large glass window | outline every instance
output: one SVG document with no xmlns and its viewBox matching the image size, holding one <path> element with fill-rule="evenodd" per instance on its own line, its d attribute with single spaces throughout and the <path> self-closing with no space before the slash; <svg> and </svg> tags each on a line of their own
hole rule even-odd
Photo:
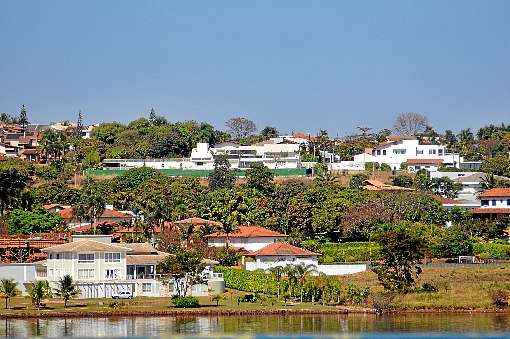
<svg viewBox="0 0 510 339">
<path fill-rule="evenodd" d="M 406 154 L 406 149 L 393 149 L 393 153 L 396 154 Z"/>
<path fill-rule="evenodd" d="M 83 262 L 81 263 L 90 262 L 94 262 L 94 254 L 92 253 L 79 253 L 78 256 L 78 262 Z"/>
<path fill-rule="evenodd" d="M 146 293 L 148 293 L 152 292 L 152 284 L 150 283 L 143 283 L 142 286 L 142 291 Z"/>
<path fill-rule="evenodd" d="M 78 279 L 90 279 L 94 278 L 94 269 L 78 269 Z"/>
<path fill-rule="evenodd" d="M 105 278 L 108 279 L 118 279 L 119 277 L 119 269 L 106 269 L 105 272 Z"/>
<path fill-rule="evenodd" d="M 119 254 L 121 253 L 105 253 L 105 261 L 108 262 L 120 262 L 121 255 Z"/>
</svg>

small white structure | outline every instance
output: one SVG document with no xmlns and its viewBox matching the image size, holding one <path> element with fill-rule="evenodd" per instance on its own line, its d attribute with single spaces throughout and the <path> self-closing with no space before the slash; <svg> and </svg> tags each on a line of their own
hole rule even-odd
<svg viewBox="0 0 510 339">
<path fill-rule="evenodd" d="M 276 242 L 285 240 L 288 236 L 259 226 L 240 226 L 235 232 L 228 234 L 221 232 L 217 232 L 206 236 L 208 246 L 221 247 L 225 247 L 228 240 L 228 245 L 240 249 L 244 249 L 248 251 L 256 251 Z"/>
<path fill-rule="evenodd" d="M 267 270 L 279 266 L 285 267 L 294 265 L 311 265 L 315 267 L 315 273 L 322 273 L 326 275 L 342 275 L 358 273 L 366 271 L 367 265 L 363 263 L 344 264 L 322 265 L 318 264 L 318 258 L 319 254 L 297 247 L 287 243 L 273 243 L 257 251 L 251 253 L 246 256 L 254 258 L 254 261 L 245 261 L 245 269 L 250 271 L 259 270 Z"/>
<path fill-rule="evenodd" d="M 70 275 L 80 289 L 82 298 L 95 298 L 110 297 L 115 291 L 128 290 L 132 292 L 134 296 L 160 296 L 160 283 L 155 279 L 156 275 L 155 268 L 157 263 L 165 258 L 168 254 L 156 251 L 151 245 L 142 243 L 132 244 L 111 244 L 111 236 L 88 236 L 73 237 L 72 242 L 46 248 L 41 250 L 49 255 L 46 261 L 46 275 L 45 279 L 54 285 L 65 275 Z"/>
</svg>

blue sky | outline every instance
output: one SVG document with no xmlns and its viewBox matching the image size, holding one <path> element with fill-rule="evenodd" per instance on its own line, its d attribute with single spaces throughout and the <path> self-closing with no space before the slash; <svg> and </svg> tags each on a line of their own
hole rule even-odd
<svg viewBox="0 0 510 339">
<path fill-rule="evenodd" d="M 359 124 L 377 128 L 391 127 L 397 112 L 414 111 L 424 113 L 438 130 L 476 127 L 488 122 L 510 122 L 510 0 L 351 1 L 328 0 L 208 1 L 112 1 L 2 0 L 0 4 L 0 111 L 17 112 L 20 104 L 27 104 L 32 122 L 43 122 L 75 118 L 76 111 L 82 108 L 88 121 L 127 121 L 147 112 L 152 105 L 172 121 L 188 119 L 205 120 L 220 128 L 229 117 L 241 114 L 253 119 L 258 126 L 273 125 L 284 131 L 300 130 L 312 132 L 324 127 L 333 135 L 351 133 Z"/>
</svg>

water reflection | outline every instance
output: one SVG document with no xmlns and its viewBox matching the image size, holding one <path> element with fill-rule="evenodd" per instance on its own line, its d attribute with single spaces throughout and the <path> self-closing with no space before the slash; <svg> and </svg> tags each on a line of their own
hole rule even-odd
<svg viewBox="0 0 510 339">
<path fill-rule="evenodd" d="M 417 315 L 405 315 L 378 317 L 371 315 L 322 315 L 276 316 L 222 317 L 149 317 L 119 318 L 81 318 L 59 319 L 4 320 L 1 332 L 4 336 L 87 337 L 114 337 L 137 336 L 141 337 L 179 335 L 233 335 L 240 334 L 253 335 L 257 334 L 276 335 L 339 335 L 371 333 L 420 333 L 435 332 L 476 333 L 491 332 L 510 334 L 510 319 L 508 314 L 479 314 L 475 315 L 463 314 L 445 315 L 415 314 Z"/>
</svg>

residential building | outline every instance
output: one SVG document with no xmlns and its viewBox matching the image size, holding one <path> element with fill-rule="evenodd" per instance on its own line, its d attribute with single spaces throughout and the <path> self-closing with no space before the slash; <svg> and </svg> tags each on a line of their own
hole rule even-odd
<svg viewBox="0 0 510 339">
<path fill-rule="evenodd" d="M 493 218 L 505 217 L 510 216 L 510 188 L 493 188 L 483 192 L 479 195 L 480 203 L 480 207 L 473 209 L 473 213 L 476 215 L 488 217 Z"/>
<path fill-rule="evenodd" d="M 247 254 L 246 257 L 253 259 L 245 259 L 244 265 L 246 269 L 251 271 L 256 270 L 267 270 L 279 266 L 283 267 L 299 265 L 313 266 L 313 274 L 340 275 L 352 274 L 366 271 L 367 267 L 367 263 L 352 263 L 346 264 L 324 265 L 318 263 L 318 258 L 319 254 L 297 247 L 287 243 L 277 242 L 268 245 L 256 251 Z"/>
<path fill-rule="evenodd" d="M 104 210 L 100 216 L 96 218 L 95 222 L 99 224 L 104 223 L 111 223 L 124 224 L 128 225 L 132 224 L 136 217 L 133 212 L 129 211 L 119 211 L 114 209 L 112 205 L 107 205 Z M 58 211 L 59 214 L 70 227 L 75 227 L 82 226 L 90 224 L 90 222 L 84 222 L 84 220 L 80 220 L 75 214 L 73 208 L 68 206 L 62 209 L 65 206 L 60 205 L 51 204 L 42 206 L 48 210 L 53 210 Z"/>
<path fill-rule="evenodd" d="M 123 290 L 130 290 L 134 296 L 159 296 L 161 292 L 161 284 L 156 278 L 156 265 L 169 254 L 156 251 L 150 244 L 117 244 L 111 243 L 111 236 L 97 236 L 89 235 L 87 236 L 74 236 L 71 242 L 42 249 L 48 255 L 46 261 L 46 274 L 44 278 L 54 285 L 65 275 L 70 275 L 80 289 L 82 298 L 94 298 L 109 297 L 116 292 Z"/>
<path fill-rule="evenodd" d="M 240 226 L 236 231 L 230 234 L 227 234 L 223 232 L 216 232 L 206 236 L 205 237 L 209 246 L 220 247 L 225 247 L 227 243 L 232 247 L 249 251 L 257 251 L 271 244 L 285 240 L 287 236 L 278 232 L 257 226 Z"/>
<path fill-rule="evenodd" d="M 215 147 L 210 147 L 208 143 L 197 143 L 196 147 L 192 149 L 190 158 L 174 159 L 105 159 L 102 166 L 106 169 L 127 169 L 146 166 L 157 169 L 179 169 L 202 170 L 210 170 L 214 169 L 214 158 L 220 155 L 226 155 L 233 169 L 247 169 L 254 163 L 262 163 L 267 167 L 273 169 L 287 169 L 300 168 L 300 144 L 291 142 L 284 138 L 272 138 L 272 139 L 252 145 L 239 145 L 235 143 L 227 143 L 215 145 Z"/>
</svg>

